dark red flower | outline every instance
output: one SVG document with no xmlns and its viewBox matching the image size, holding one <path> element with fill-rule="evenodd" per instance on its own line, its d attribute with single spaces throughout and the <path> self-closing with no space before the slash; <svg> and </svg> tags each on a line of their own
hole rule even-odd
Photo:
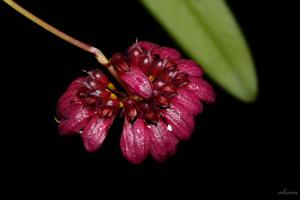
<svg viewBox="0 0 300 200">
<path fill-rule="evenodd" d="M 89 151 L 95 151 L 100 147 L 117 113 L 122 109 L 125 117 L 120 143 L 122 152 L 126 159 L 135 164 L 141 163 L 150 153 L 156 161 L 162 161 L 176 152 L 176 146 L 179 140 L 187 140 L 190 138 L 195 125 L 194 117 L 203 111 L 203 107 L 202 102 L 213 103 L 215 99 L 215 94 L 213 89 L 207 82 L 202 79 L 203 72 L 200 66 L 192 60 L 187 60 L 182 58 L 179 52 L 173 49 L 159 46 L 149 42 L 138 42 L 130 47 L 126 55 L 117 53 L 112 56 L 111 62 L 124 86 L 128 93 L 119 98 L 112 90 L 108 89 L 109 82 L 105 75 L 98 70 L 90 72 L 88 76 L 80 78 L 71 83 L 65 94 L 61 98 L 58 103 L 58 117 L 61 121 L 59 125 L 59 131 L 63 134 L 67 134 L 80 133 L 82 137 L 85 148 Z"/>
<path fill-rule="evenodd" d="M 106 76 L 99 70 L 90 71 L 88 76 L 79 78 L 72 82 L 67 90 L 59 100 L 57 107 L 57 114 L 60 121 L 58 128 L 60 133 L 63 135 L 67 135 L 79 133 L 81 134 L 85 148 L 89 151 L 96 151 L 101 145 L 106 136 L 107 132 L 111 125 L 120 107 L 120 102 L 112 92 L 107 89 L 109 82 Z"/>
</svg>

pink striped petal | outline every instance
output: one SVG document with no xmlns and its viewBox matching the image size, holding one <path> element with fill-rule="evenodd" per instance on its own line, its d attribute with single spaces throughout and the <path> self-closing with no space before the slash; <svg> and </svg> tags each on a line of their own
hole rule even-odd
<svg viewBox="0 0 300 200">
<path fill-rule="evenodd" d="M 139 47 L 148 51 L 150 51 L 156 48 L 158 48 L 160 47 L 156 44 L 150 42 L 144 41 L 143 41 L 133 44 L 130 48 L 129 46 L 129 51 L 136 47 Z"/>
<path fill-rule="evenodd" d="M 85 127 L 83 132 L 81 135 L 85 149 L 90 152 L 93 152 L 99 149 L 101 146 L 103 142 L 106 137 L 108 131 L 113 122 L 114 118 L 115 117 L 106 118 L 104 119 L 97 116 L 95 116 L 95 117 L 91 119 L 87 126 Z"/>
<path fill-rule="evenodd" d="M 186 86 L 185 87 L 186 89 L 194 94 L 200 99 L 208 103 L 212 103 L 215 101 L 215 97 L 216 97 L 215 93 L 212 87 L 207 82 L 202 79 L 190 77 L 190 83 Z"/>
<path fill-rule="evenodd" d="M 121 136 L 120 143 L 121 149 L 124 156 L 127 160 L 134 164 L 138 164 L 142 162 L 148 155 L 150 153 L 151 143 L 150 135 L 151 133 L 148 127 L 147 127 L 142 119 L 138 118 L 134 123 L 132 126 L 128 120 L 126 118 L 123 127 L 123 132 Z"/>
<path fill-rule="evenodd" d="M 202 112 L 203 110 L 203 106 L 199 99 L 193 94 L 183 89 L 177 89 L 178 95 L 172 98 L 171 102 L 177 103 L 181 104 L 184 108 L 185 109 L 189 112 L 191 112 L 191 114 L 195 116 Z"/>
<path fill-rule="evenodd" d="M 57 112 L 61 115 L 65 115 L 66 108 L 67 110 L 71 103 L 72 101 L 73 103 L 75 99 L 76 101 L 76 97 L 75 95 L 78 90 L 82 85 L 82 82 L 86 79 L 82 77 L 80 77 L 72 82 L 69 86 L 66 91 L 60 98 L 57 105 Z"/>
<path fill-rule="evenodd" d="M 58 126 L 58 131 L 59 129 L 60 134 L 65 135 L 69 135 L 77 133 L 79 133 L 81 129 L 83 129 L 88 123 L 92 114 L 90 111 L 84 108 L 80 105 L 69 106 L 69 111 L 66 119 L 62 119 Z"/>
<path fill-rule="evenodd" d="M 167 158 L 175 154 L 176 150 L 176 146 L 178 141 L 174 135 L 173 134 L 173 133 L 167 130 L 167 125 L 161 120 L 160 120 L 157 125 L 150 125 L 150 129 L 152 133 L 150 134 L 151 136 L 152 145 L 151 150 L 151 154 L 154 159 L 161 162 L 165 160 Z"/>
<path fill-rule="evenodd" d="M 194 129 L 195 125 L 195 122 L 194 117 L 188 110 L 184 108 L 184 106 L 179 103 L 175 102 L 172 102 L 170 105 L 171 108 L 184 120 L 191 129 Z"/>
<path fill-rule="evenodd" d="M 168 127 L 171 131 L 175 135 L 180 139 L 184 140 L 188 140 L 190 137 L 193 130 L 193 127 L 190 127 L 182 117 L 172 109 L 169 108 L 162 111 L 162 115 L 168 123 L 169 127 Z"/>
<path fill-rule="evenodd" d="M 134 69 L 134 70 L 120 74 L 120 78 L 133 93 L 139 96 L 144 98 L 148 98 L 151 97 L 152 93 L 152 90 L 151 85 L 147 76 L 139 69 Z"/>
<path fill-rule="evenodd" d="M 177 69 L 181 72 L 185 73 L 191 76 L 198 77 L 202 77 L 204 72 L 203 71 L 201 67 L 195 61 L 191 60 L 182 59 L 179 59 L 176 61 L 177 65 Z"/>
<path fill-rule="evenodd" d="M 176 50 L 172 48 L 164 47 L 160 47 L 162 48 L 157 48 L 152 51 L 154 53 L 152 54 L 157 54 L 159 55 L 161 59 L 166 59 L 173 60 L 177 59 L 181 57 L 181 54 Z"/>
</svg>

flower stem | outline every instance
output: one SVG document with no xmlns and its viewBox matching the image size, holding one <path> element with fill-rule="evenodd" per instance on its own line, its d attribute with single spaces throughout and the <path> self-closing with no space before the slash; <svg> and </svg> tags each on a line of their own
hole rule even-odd
<svg viewBox="0 0 300 200">
<path fill-rule="evenodd" d="M 25 9 L 16 3 L 12 0 L 3 0 L 4 2 L 21 14 L 38 25 L 54 35 L 79 48 L 94 55 L 98 62 L 103 65 L 107 67 L 108 70 L 117 81 L 121 84 L 122 84 L 116 72 L 113 67 L 105 56 L 99 49 L 74 38 L 59 30 L 53 26 L 42 20 Z"/>
</svg>

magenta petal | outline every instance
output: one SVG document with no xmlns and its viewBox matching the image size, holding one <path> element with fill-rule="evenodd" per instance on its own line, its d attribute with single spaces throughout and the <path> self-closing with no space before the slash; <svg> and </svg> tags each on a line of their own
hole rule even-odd
<svg viewBox="0 0 300 200">
<path fill-rule="evenodd" d="M 150 133 L 151 133 L 148 127 L 147 127 L 142 119 L 138 118 L 134 123 L 133 125 L 130 124 L 126 118 L 123 127 L 123 132 L 121 136 L 120 143 L 121 149 L 124 156 L 127 160 L 134 164 L 138 164 L 142 162 L 148 155 L 150 151 L 151 145 Z"/>
<path fill-rule="evenodd" d="M 175 137 L 172 132 L 168 131 L 167 129 L 167 125 L 161 120 L 156 124 L 158 125 L 150 125 L 151 135 L 152 145 L 151 150 L 151 154 L 155 160 L 162 162 L 163 161 L 168 157 L 173 155 L 176 151 L 176 145 L 178 140 Z"/>
<path fill-rule="evenodd" d="M 70 96 L 64 95 L 67 93 L 65 93 L 61 99 L 60 100 L 57 106 L 57 113 L 60 119 L 62 115 L 63 116 L 66 116 L 70 109 L 70 107 L 74 106 L 76 104 L 72 104 L 72 102 L 77 98 L 73 96 L 75 95 L 68 95 Z"/>
<path fill-rule="evenodd" d="M 144 98 L 148 98 L 151 97 L 152 93 L 152 90 L 151 85 L 148 78 L 141 70 L 137 69 L 133 69 L 132 71 L 120 74 L 120 78 L 133 93 L 139 96 Z"/>
<path fill-rule="evenodd" d="M 68 115 L 66 119 L 62 119 L 60 123 L 59 124 L 58 129 L 61 135 L 68 135 L 72 134 L 79 133 L 81 129 L 83 129 L 88 123 L 92 114 L 91 112 L 86 109 L 82 108 L 82 106 L 80 105 L 73 105 L 75 106 L 70 106 L 69 109 Z"/>
<path fill-rule="evenodd" d="M 193 116 L 187 109 L 186 110 L 182 104 L 176 102 L 172 102 L 170 106 L 187 124 L 191 129 L 194 129 L 195 125 L 195 121 Z"/>
<path fill-rule="evenodd" d="M 195 116 L 202 112 L 203 110 L 203 106 L 199 99 L 193 94 L 183 89 L 177 89 L 178 95 L 173 98 L 172 97 L 172 102 L 179 103 L 183 106 L 183 108 L 187 110 L 188 112 L 192 112 L 190 113 Z"/>
<path fill-rule="evenodd" d="M 129 48 L 129 51 L 136 47 L 139 47 L 148 51 L 150 51 L 154 49 L 158 48 L 160 47 L 156 44 L 149 42 L 145 41 L 141 41 L 133 45 Z"/>
<path fill-rule="evenodd" d="M 71 82 L 66 91 L 73 92 L 74 96 L 77 91 L 82 85 L 82 83 L 87 79 L 84 77 L 80 77 Z"/>
<path fill-rule="evenodd" d="M 198 77 L 202 77 L 203 75 L 203 71 L 202 69 L 195 61 L 191 60 L 182 59 L 178 59 L 178 61 L 176 61 L 177 65 L 177 69 L 181 72 L 185 73 L 191 76 Z"/>
<path fill-rule="evenodd" d="M 190 127 L 186 122 L 177 112 L 172 109 L 168 109 L 170 108 L 166 109 L 162 112 L 162 115 L 165 119 L 170 127 L 168 127 L 171 131 L 175 135 L 180 139 L 184 140 L 188 140 L 190 137 L 193 130 L 193 127 Z"/>
<path fill-rule="evenodd" d="M 215 97 L 216 97 L 215 93 L 212 87 L 205 81 L 203 79 L 195 78 L 190 77 L 190 82 L 186 87 L 186 89 L 194 94 L 200 99 L 208 103 L 212 103 L 215 101 Z"/>
<path fill-rule="evenodd" d="M 82 82 L 86 79 L 82 77 L 73 81 L 69 86 L 66 91 L 60 98 L 57 105 L 57 112 L 61 115 L 65 115 L 65 109 L 67 109 L 70 105 L 70 103 L 76 99 L 76 97 L 75 95 L 78 90 L 82 85 Z"/>
<path fill-rule="evenodd" d="M 84 129 L 83 133 L 81 134 L 83 141 L 84 146 L 87 151 L 92 152 L 98 150 L 101 146 L 103 142 L 106 137 L 108 131 L 113 122 L 114 118 L 115 117 L 108 118 L 102 119 L 104 118 L 98 118 L 100 117 L 96 116 L 92 119 L 91 119 L 87 126 Z"/>
<path fill-rule="evenodd" d="M 153 50 L 153 54 L 157 54 L 163 59 L 175 60 L 176 59 L 181 58 L 181 54 L 179 52 L 172 48 L 164 47 L 160 47 L 162 48 L 157 48 Z"/>
</svg>

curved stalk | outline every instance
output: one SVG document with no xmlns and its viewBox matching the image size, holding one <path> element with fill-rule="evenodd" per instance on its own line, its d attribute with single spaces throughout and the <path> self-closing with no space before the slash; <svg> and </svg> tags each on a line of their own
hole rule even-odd
<svg viewBox="0 0 300 200">
<path fill-rule="evenodd" d="M 3 0 L 5 3 L 14 9 L 19 13 L 38 25 L 56 36 L 77 47 L 81 49 L 94 55 L 97 60 L 100 64 L 104 65 L 116 80 L 122 85 L 122 84 L 116 72 L 113 67 L 105 56 L 100 50 L 93 46 L 85 43 L 63 32 L 51 25 L 34 15 L 16 3 L 12 0 Z"/>
</svg>

